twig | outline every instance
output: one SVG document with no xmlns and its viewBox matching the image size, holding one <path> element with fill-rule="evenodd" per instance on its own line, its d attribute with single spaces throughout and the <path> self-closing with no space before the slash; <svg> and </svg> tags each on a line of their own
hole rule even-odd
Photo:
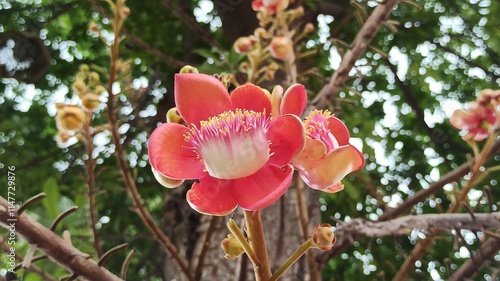
<svg viewBox="0 0 500 281">
<path fill-rule="evenodd" d="M 202 272 L 204 264 L 204 260 L 208 251 L 210 247 L 210 242 L 212 235 L 215 231 L 216 230 L 216 226 L 219 220 L 219 217 L 215 216 L 210 217 L 210 222 L 208 228 L 205 233 L 205 237 L 203 243 L 202 249 L 200 253 L 195 271 L 195 280 L 201 280 Z"/>
<path fill-rule="evenodd" d="M 296 197 L 296 204 L 299 221 L 300 226 L 303 240 L 308 240 L 310 235 L 309 230 L 310 224 L 309 220 L 309 216 L 307 208 L 307 201 L 305 197 L 305 188 L 304 183 L 297 172 L 295 179 L 296 185 L 295 189 Z M 319 280 L 318 271 L 318 266 L 317 262 L 315 258 L 315 253 L 312 251 L 307 251 L 306 256 L 309 272 L 310 280 L 315 281 Z"/>
<path fill-rule="evenodd" d="M 470 259 L 466 262 L 446 280 L 455 281 L 466 280 L 473 277 L 479 270 L 480 268 L 484 266 L 487 261 L 492 259 L 500 250 L 500 239 L 496 237 L 490 237 L 487 241 L 483 243 L 477 251 L 472 255 Z"/>
<path fill-rule="evenodd" d="M 117 281 L 122 280 L 106 269 L 99 266 L 95 261 L 88 259 L 88 255 L 82 253 L 50 230 L 34 220 L 29 216 L 25 214 L 21 214 L 17 216 L 16 227 L 16 232 L 23 236 L 26 241 L 31 244 L 37 244 L 39 249 L 45 253 L 58 263 L 62 265 L 78 275 L 94 281 Z M 0 212 L 0 223 L 3 225 L 8 225 L 9 216 L 7 212 Z M 0 196 L 0 206 L 8 209 L 8 201 L 4 198 Z"/>
<path fill-rule="evenodd" d="M 356 62 L 368 47 L 382 25 L 388 17 L 393 9 L 401 0 L 387 0 L 381 2 L 373 11 L 364 24 L 352 43 L 350 48 L 343 58 L 339 67 L 332 76 L 329 83 L 323 87 L 306 111 L 309 112 L 315 109 L 325 107 L 333 96 L 339 92 L 340 88 L 344 86 L 350 71 Z"/>
<path fill-rule="evenodd" d="M 119 39 L 120 19 L 115 17 L 114 31 L 116 35 L 116 39 L 111 46 L 111 63 L 109 71 L 108 92 L 109 94 L 107 104 L 107 115 L 110 126 L 110 130 L 115 148 L 115 153 L 127 187 L 133 202 L 137 209 L 139 215 L 144 224 L 150 231 L 158 242 L 170 253 L 181 269 L 189 281 L 194 281 L 194 275 L 189 268 L 187 263 L 180 255 L 176 247 L 156 224 L 152 216 L 144 206 L 143 202 L 129 168 L 125 155 L 125 151 L 121 142 L 121 138 L 118 129 L 118 123 L 114 105 L 115 101 L 115 95 L 113 89 L 113 85 L 117 79 L 117 64 L 119 57 L 119 47 L 120 41 Z"/>
<path fill-rule="evenodd" d="M 198 36 L 204 41 L 210 45 L 216 48 L 220 51 L 226 50 L 220 44 L 209 32 L 202 28 L 193 16 L 187 13 L 178 5 L 174 1 L 170 0 L 159 0 L 162 5 L 164 6 L 185 24 L 189 28 Z"/>
<path fill-rule="evenodd" d="M 26 200 L 24 204 L 20 206 L 17 212 L 18 215 L 22 214 L 27 208 L 33 204 L 45 198 L 46 196 L 46 194 L 44 193 L 40 193 Z"/>
<path fill-rule="evenodd" d="M 130 251 L 128 255 L 126 257 L 121 269 L 121 276 L 123 280 L 126 280 L 127 271 L 129 266 L 132 259 L 135 254 L 135 249 L 131 251 Z"/>
<path fill-rule="evenodd" d="M 50 231 L 55 231 L 59 223 L 65 218 L 71 214 L 78 210 L 78 207 L 76 206 L 74 206 L 60 214 L 55 220 L 52 225 L 50 229 L 52 230 Z"/>
<path fill-rule="evenodd" d="M 98 262 L 98 265 L 103 266 L 110 257 L 117 252 L 125 249 L 128 248 L 129 244 L 128 243 L 124 243 L 124 244 L 119 245 L 112 248 L 102 255 L 102 256 Z"/>
<path fill-rule="evenodd" d="M 93 114 L 92 112 L 87 112 L 86 115 L 87 119 L 84 128 L 85 135 L 86 141 L 84 142 L 86 147 L 88 159 L 85 162 L 86 177 L 87 189 L 87 193 L 89 205 L 88 212 L 89 212 L 91 231 L 93 235 L 93 245 L 96 252 L 98 258 L 101 258 L 103 254 L 102 245 L 99 234 L 99 231 L 97 227 L 98 220 L 97 216 L 96 195 L 96 176 L 95 172 L 96 162 L 93 157 L 94 147 L 94 143 L 90 125 L 91 125 Z"/>
</svg>

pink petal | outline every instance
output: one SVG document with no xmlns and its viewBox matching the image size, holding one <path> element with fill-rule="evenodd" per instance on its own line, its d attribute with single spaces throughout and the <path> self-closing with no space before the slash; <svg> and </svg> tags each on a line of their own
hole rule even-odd
<svg viewBox="0 0 500 281">
<path fill-rule="evenodd" d="M 302 151 L 305 143 L 305 133 L 303 125 L 299 118 L 294 115 L 285 115 L 271 120 L 269 129 L 267 133 L 267 137 L 270 142 L 270 149 L 271 155 L 269 163 L 281 166 L 289 163 L 293 157 Z"/>
<path fill-rule="evenodd" d="M 188 132 L 188 128 L 178 124 L 172 123 L 166 123 L 155 129 L 149 139 L 148 146 L 148 154 L 152 167 L 164 176 L 173 179 L 197 179 L 205 176 L 204 169 L 204 165 L 198 158 L 196 153 L 189 149 L 182 147 L 187 144 L 184 139 L 184 134 Z"/>
<path fill-rule="evenodd" d="M 469 112 L 462 109 L 459 109 L 454 111 L 450 120 L 451 125 L 458 129 L 462 130 L 466 130 L 477 125 L 478 122 L 474 122 L 474 116 L 470 113 Z"/>
<path fill-rule="evenodd" d="M 197 126 L 199 125 L 199 121 L 205 120 L 226 111 L 231 110 L 231 100 L 226 89 L 219 80 L 212 76 L 201 74 L 188 73 L 190 74 L 175 74 L 175 87 L 174 91 L 176 105 L 180 115 L 186 122 L 195 124 Z"/>
<path fill-rule="evenodd" d="M 339 144 L 341 146 L 349 144 L 349 140 L 350 136 L 348 129 L 344 123 L 339 119 L 335 117 L 332 116 L 327 119 L 328 127 L 330 131 L 334 136 Z"/>
<path fill-rule="evenodd" d="M 285 166 L 284 170 L 277 166 L 268 164 L 266 165 L 253 175 L 240 179 L 234 180 L 232 187 L 232 194 L 238 204 L 245 210 L 260 210 L 270 205 L 279 199 L 285 192 L 288 188 L 292 180 L 293 170 L 290 165 Z"/>
<path fill-rule="evenodd" d="M 271 95 L 272 105 L 272 117 L 275 118 L 281 116 L 280 109 L 282 100 L 283 92 L 283 88 L 280 86 L 278 85 L 274 87 Z"/>
<path fill-rule="evenodd" d="M 177 180 L 179 179 L 173 179 L 166 177 L 159 172 L 153 168 L 152 167 L 152 171 L 155 178 L 161 185 L 167 188 L 175 188 L 181 185 L 184 181 L 183 179 Z"/>
<path fill-rule="evenodd" d="M 322 141 L 317 139 L 313 139 L 306 136 L 304 149 L 301 154 L 296 157 L 292 162 L 292 165 L 298 169 L 307 170 L 312 168 L 325 156 L 326 152 L 326 146 Z"/>
<path fill-rule="evenodd" d="M 220 180 L 206 175 L 199 183 L 195 182 L 187 193 L 186 196 L 188 202 L 191 207 L 202 214 L 220 216 L 224 216 L 231 213 L 236 209 L 237 205 L 236 201 L 232 196 L 230 187 L 231 181 L 225 180 Z"/>
<path fill-rule="evenodd" d="M 231 98 L 233 109 L 242 109 L 251 110 L 255 112 L 265 112 L 268 117 L 271 112 L 271 102 L 269 98 L 260 87 L 256 86 L 252 84 L 247 84 L 237 87 L 231 94 Z"/>
<path fill-rule="evenodd" d="M 287 114 L 294 114 L 300 117 L 303 113 L 307 103 L 307 93 L 304 86 L 300 84 L 295 84 L 288 88 L 283 97 L 280 110 L 282 115 Z"/>
<path fill-rule="evenodd" d="M 348 174 L 361 168 L 364 163 L 364 157 L 353 145 L 347 145 L 337 148 L 329 153 L 315 166 L 311 169 L 307 170 L 299 170 L 302 179 L 312 188 L 322 190 L 327 189 L 327 190 L 332 188 L 332 186 L 336 185 Z"/>
<path fill-rule="evenodd" d="M 323 192 L 330 193 L 335 193 L 343 190 L 344 188 L 343 184 L 342 183 L 338 183 L 324 189 L 322 189 Z"/>
</svg>

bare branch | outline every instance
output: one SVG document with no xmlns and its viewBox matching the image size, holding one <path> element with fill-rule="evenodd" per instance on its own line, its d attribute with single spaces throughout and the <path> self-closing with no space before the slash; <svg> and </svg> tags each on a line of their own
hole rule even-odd
<svg viewBox="0 0 500 281">
<path fill-rule="evenodd" d="M 348 75 L 355 63 L 361 56 L 368 47 L 380 28 L 386 20 L 394 8 L 401 0 L 386 0 L 379 4 L 368 18 L 356 36 L 350 47 L 349 51 L 345 54 L 339 67 L 332 76 L 329 83 L 324 86 L 312 102 L 312 105 L 308 108 L 307 113 L 315 109 L 325 107 L 333 96 L 339 92 L 340 88 L 344 86 L 348 77 Z"/>
<path fill-rule="evenodd" d="M 115 281 L 122 280 L 104 268 L 99 266 L 95 261 L 88 259 L 88 255 L 82 253 L 49 229 L 37 222 L 27 215 L 23 213 L 16 218 L 15 225 L 15 231 L 21 235 L 29 244 L 38 244 L 38 249 L 44 252 L 54 260 L 74 273 L 78 275 L 94 281 Z M 0 223 L 6 227 L 14 223 L 9 219 L 13 219 L 6 210 L 8 209 L 9 205 L 8 201 L 4 198 L 0 196 L 0 206 L 6 209 L 0 211 Z"/>
<path fill-rule="evenodd" d="M 364 219 L 354 219 L 348 222 L 343 223 L 338 226 L 335 233 L 339 240 L 344 239 L 343 237 L 351 236 L 350 239 L 354 239 L 358 237 L 381 237 L 391 235 L 406 235 L 414 229 L 425 229 L 432 232 L 437 231 L 450 231 L 456 229 L 465 229 L 478 231 L 486 229 L 500 229 L 500 212 L 492 213 L 474 214 L 474 217 L 467 213 L 461 214 L 436 214 L 412 215 L 386 221 L 368 221 Z"/>
<path fill-rule="evenodd" d="M 178 5 L 174 1 L 170 0 L 160 0 L 160 3 L 164 6 L 178 18 L 199 37 L 211 46 L 215 47 L 222 52 L 225 49 L 220 44 L 207 30 L 203 29 L 193 16 L 187 13 Z"/>
<path fill-rule="evenodd" d="M 471 257 L 468 261 L 463 264 L 456 272 L 447 279 L 450 281 L 468 280 L 468 278 L 472 278 L 477 272 L 478 274 L 479 269 L 485 265 L 487 261 L 492 259 L 500 250 L 500 239 L 496 237 L 492 237 L 485 241 L 481 246 Z"/>
</svg>

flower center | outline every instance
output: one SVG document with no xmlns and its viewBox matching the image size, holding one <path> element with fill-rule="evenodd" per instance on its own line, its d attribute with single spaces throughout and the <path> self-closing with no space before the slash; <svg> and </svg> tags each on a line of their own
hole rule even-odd
<svg viewBox="0 0 500 281">
<path fill-rule="evenodd" d="M 318 139 L 322 141 L 325 145 L 327 149 L 327 153 L 339 146 L 339 144 L 337 140 L 334 136 L 330 131 L 328 125 L 328 119 L 332 114 L 327 110 L 323 111 L 315 110 L 309 114 L 305 121 L 306 134 L 313 139 Z"/>
<path fill-rule="evenodd" d="M 265 163 L 269 160 L 269 144 L 266 135 L 269 119 L 262 113 L 258 113 L 251 111 L 237 109 L 234 111 L 228 111 L 211 118 L 207 121 L 201 121 L 201 125 L 199 129 L 193 126 L 190 131 L 185 136 L 186 140 L 198 154 L 204 162 L 206 170 L 211 176 L 221 179 L 235 179 L 245 177 L 253 174 L 263 167 Z"/>
</svg>

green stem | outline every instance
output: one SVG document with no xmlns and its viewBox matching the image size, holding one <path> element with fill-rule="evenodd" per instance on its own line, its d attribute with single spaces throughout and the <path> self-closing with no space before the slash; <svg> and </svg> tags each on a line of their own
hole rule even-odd
<svg viewBox="0 0 500 281">
<path fill-rule="evenodd" d="M 278 280 L 285 271 L 289 268 L 304 254 L 311 248 L 314 246 L 314 245 L 311 239 L 309 239 L 303 243 L 285 262 L 272 276 L 269 280 L 270 281 L 274 281 Z"/>
<path fill-rule="evenodd" d="M 246 239 L 243 233 L 239 227 L 233 219 L 230 219 L 228 223 L 227 222 L 227 226 L 230 231 L 238 241 L 254 265 L 259 264 L 260 264 L 260 261 L 255 252 L 250 245 Z"/>
<path fill-rule="evenodd" d="M 246 229 L 248 236 L 249 242 L 252 248 L 255 252 L 258 259 L 260 263 L 254 265 L 254 271 L 257 281 L 268 281 L 272 274 L 271 271 L 266 246 L 262 223 L 260 215 L 260 211 L 245 211 L 244 214 L 246 225 Z"/>
</svg>

